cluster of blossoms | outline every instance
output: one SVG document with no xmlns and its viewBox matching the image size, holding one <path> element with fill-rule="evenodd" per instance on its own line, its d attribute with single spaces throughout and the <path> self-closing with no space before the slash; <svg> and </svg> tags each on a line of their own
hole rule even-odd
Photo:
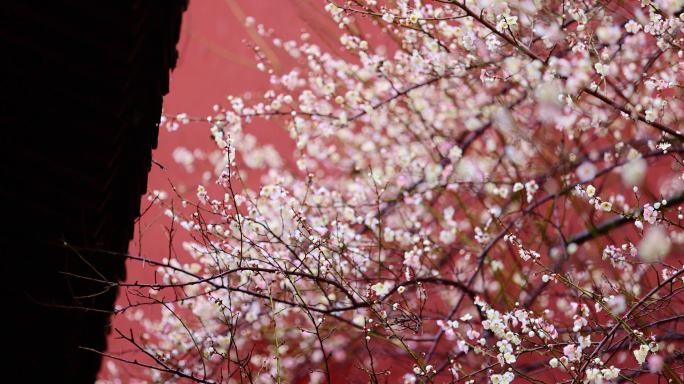
<svg viewBox="0 0 684 384">
<path fill-rule="evenodd" d="M 152 379 L 159 382 L 190 381 L 210 383 L 334 382 L 351 379 L 413 383 L 530 381 L 589 383 L 640 381 L 650 376 L 681 383 L 683 266 L 678 254 L 684 234 L 678 204 L 684 201 L 683 165 L 684 77 L 684 2 L 675 0 L 636 1 L 338 0 L 324 6 L 339 29 L 340 50 L 329 50 L 307 33 L 298 41 L 284 41 L 262 27 L 258 31 L 297 66 L 277 71 L 263 55 L 256 54 L 272 86 L 262 97 L 248 100 L 233 95 L 207 118 L 219 157 L 180 149 L 178 162 L 198 168 L 196 158 L 212 158 L 216 182 L 197 187 L 197 197 L 156 199 L 193 240 L 183 243 L 186 253 L 155 262 L 158 276 L 152 284 L 125 284 L 136 305 L 160 305 L 161 317 L 141 320 L 146 332 L 139 336 L 120 334 L 144 352 Z M 258 119 L 274 120 L 286 128 L 296 148 L 292 154 L 279 154 L 270 143 L 259 144 L 248 127 Z M 249 171 L 259 173 L 261 188 L 249 189 L 244 180 Z M 181 114 L 165 121 L 174 129 L 193 118 Z"/>
</svg>

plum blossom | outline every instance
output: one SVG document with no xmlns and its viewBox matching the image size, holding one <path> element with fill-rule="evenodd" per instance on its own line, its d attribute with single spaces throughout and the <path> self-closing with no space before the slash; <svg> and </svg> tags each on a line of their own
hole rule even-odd
<svg viewBox="0 0 684 384">
<path fill-rule="evenodd" d="M 591 180 L 595 177 L 597 170 L 596 166 L 590 162 L 583 162 L 577 169 L 576 174 L 577 172 L 578 179 L 582 182 Z"/>
<path fill-rule="evenodd" d="M 633 354 L 639 364 L 643 364 L 646 360 L 646 358 L 650 350 L 648 345 L 642 344 L 641 344 L 638 349 L 634 350 Z"/>
<path fill-rule="evenodd" d="M 646 161 L 642 158 L 637 158 L 630 161 L 622 167 L 621 174 L 624 185 L 628 187 L 633 186 L 640 186 L 645 178 L 647 169 L 647 165 Z"/>
<path fill-rule="evenodd" d="M 643 215 L 644 221 L 648 222 L 650 224 L 655 224 L 657 219 L 657 212 L 655 208 L 649 204 L 646 204 L 643 209 Z"/>
<path fill-rule="evenodd" d="M 563 353 L 567 359 L 571 362 L 579 361 L 581 359 L 582 355 L 582 348 L 574 344 L 567 344 L 563 349 Z"/>
<path fill-rule="evenodd" d="M 506 372 L 503 374 L 495 374 L 490 377 L 490 382 L 493 384 L 508 384 L 512 383 L 515 378 L 515 375 L 511 372 Z"/>
<path fill-rule="evenodd" d="M 388 294 L 391 289 L 392 289 L 393 285 L 391 282 L 383 281 L 385 282 L 380 282 L 372 285 L 371 288 L 376 295 L 380 297 L 382 297 Z"/>
<path fill-rule="evenodd" d="M 662 260 L 669 252 L 671 248 L 671 241 L 666 231 L 660 226 L 653 226 L 648 229 L 645 234 L 638 247 L 638 254 L 641 259 L 646 262 L 656 262 Z"/>
</svg>

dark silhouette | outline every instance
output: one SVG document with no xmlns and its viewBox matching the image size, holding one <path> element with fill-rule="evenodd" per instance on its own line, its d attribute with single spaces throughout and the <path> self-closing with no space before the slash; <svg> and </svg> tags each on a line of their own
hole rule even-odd
<svg viewBox="0 0 684 384">
<path fill-rule="evenodd" d="M 168 93 L 168 73 L 175 66 L 181 17 L 188 0 L 35 1 L 27 0 L 4 1 L 0 13 L 0 50 L 2 63 L 0 109 L 2 132 L 0 163 L 0 196 L 3 225 L 0 231 L 0 251 L 4 265 L 3 314 L 10 324 L 2 328 L 9 339 L 3 346 L 7 356 L 5 379 L 11 382 L 90 383 L 94 381 L 101 362 L 100 355 L 79 348 L 105 349 L 110 315 L 117 292 L 104 284 L 89 279 L 117 281 L 125 277 L 124 260 L 115 254 L 126 252 L 140 208 L 140 196 L 145 192 L 152 150 L 156 145 L 163 94 Z"/>
</svg>

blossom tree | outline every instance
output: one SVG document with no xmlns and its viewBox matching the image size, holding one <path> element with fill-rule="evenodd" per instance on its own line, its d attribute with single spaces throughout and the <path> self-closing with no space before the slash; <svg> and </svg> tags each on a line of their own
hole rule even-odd
<svg viewBox="0 0 684 384">
<path fill-rule="evenodd" d="M 684 153 L 684 1 L 467 0 L 332 0 L 323 5 L 339 28 L 339 47 L 326 48 L 305 32 L 298 41 L 284 41 L 260 25 L 259 33 L 294 64 L 278 71 L 257 48 L 258 67 L 270 80 L 271 88 L 256 100 L 232 96 L 208 117 L 166 116 L 165 125 L 174 128 L 196 119 L 207 123 L 220 156 L 214 160 L 215 181 L 197 187 L 197 196 L 156 192 L 150 197 L 191 240 L 182 242 L 187 254 L 159 259 L 129 255 L 129 259 L 157 267 L 153 282 L 109 283 L 125 291 L 130 304 L 118 309 L 127 314 L 142 306 L 160 307 L 160 316 L 139 319 L 143 332 L 116 331 L 143 355 L 134 360 L 114 355 L 110 358 L 144 367 L 154 382 L 242 383 L 353 382 L 456 383 L 564 382 L 571 383 L 642 382 L 683 382 L 684 265 L 680 252 L 683 241 Z M 296 149 L 290 154 L 278 153 L 270 143 L 260 143 L 244 129 L 258 119 L 270 119 L 288 131 Z M 261 171 L 259 189 L 248 188 L 244 179 L 248 169 Z"/>
</svg>

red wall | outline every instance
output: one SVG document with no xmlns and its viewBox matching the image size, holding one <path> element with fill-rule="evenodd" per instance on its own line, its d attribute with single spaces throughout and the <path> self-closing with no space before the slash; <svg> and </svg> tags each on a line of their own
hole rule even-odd
<svg viewBox="0 0 684 384">
<path fill-rule="evenodd" d="M 294 39 L 305 29 L 311 31 L 321 27 L 326 21 L 320 1 L 294 0 L 191 0 L 183 21 L 181 40 L 178 46 L 180 56 L 177 67 L 171 75 L 171 89 L 164 101 L 165 113 L 172 115 L 183 112 L 193 116 L 208 116 L 214 104 L 225 103 L 227 94 L 241 95 L 249 91 L 261 94 L 268 88 L 267 75 L 257 70 L 253 47 L 256 34 L 256 27 L 246 27 L 244 21 L 245 16 L 251 16 L 268 28 L 272 28 L 277 36 L 284 39 Z M 191 150 L 197 148 L 212 149 L 208 123 L 192 123 L 172 133 L 162 126 L 159 133 L 159 145 L 153 156 L 155 162 L 164 165 L 164 170 L 154 165 L 150 174 L 148 192 L 157 189 L 170 190 L 168 180 L 172 180 L 181 189 L 195 190 L 205 168 L 199 166 L 194 173 L 189 173 L 181 166 L 175 163 L 172 156 L 173 150 L 180 145 Z M 140 221 L 140 231 L 131 244 L 130 252 L 158 260 L 167 255 L 169 251 L 168 237 L 162 225 L 168 225 L 169 219 L 160 215 L 160 210 L 151 209 Z M 274 143 L 277 148 L 288 151 L 291 146 L 287 133 L 276 125 L 257 122 L 247 129 L 259 139 Z M 128 263 L 128 281 L 150 280 L 154 268 L 143 266 L 139 263 Z M 108 353 L 115 354 L 131 350 L 131 345 L 110 335 Z M 121 315 L 114 318 L 113 327 L 126 331 L 130 328 L 141 330 L 138 326 Z M 107 358 L 100 373 L 103 378 L 107 376 Z M 142 201 L 142 210 L 150 203 L 145 196 Z M 126 298 L 120 294 L 119 303 L 125 306 Z M 182 248 L 176 243 L 177 252 L 182 253 Z M 258 180 L 252 176 L 250 185 Z"/>
</svg>

